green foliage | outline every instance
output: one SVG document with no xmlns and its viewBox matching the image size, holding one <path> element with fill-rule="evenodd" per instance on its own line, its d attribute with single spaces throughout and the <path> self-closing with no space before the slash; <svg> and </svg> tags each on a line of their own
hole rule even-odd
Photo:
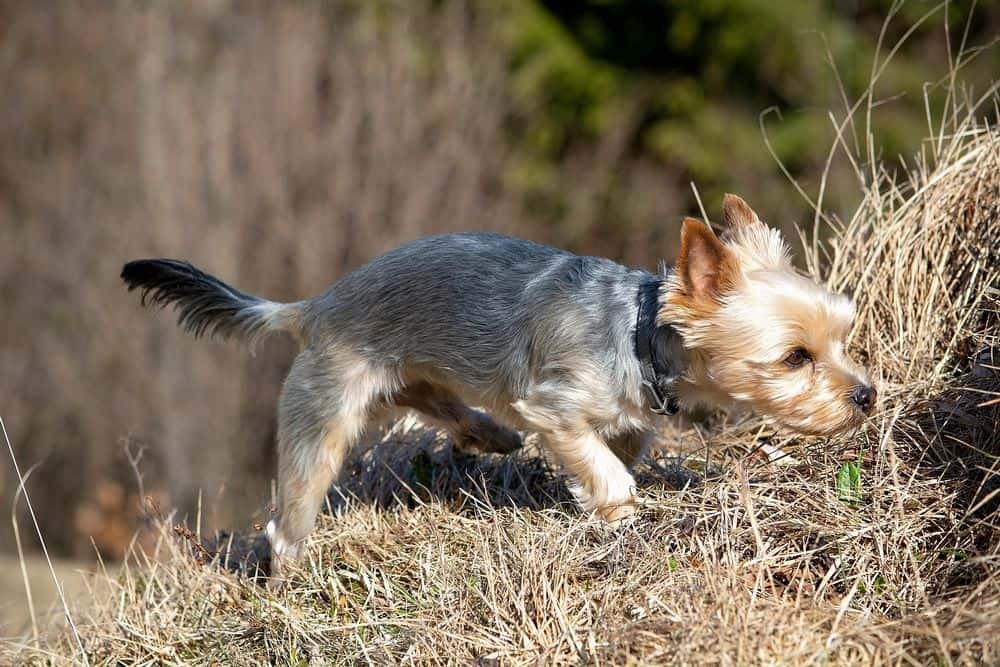
<svg viewBox="0 0 1000 667">
<path fill-rule="evenodd" d="M 861 477 L 861 469 L 858 463 L 854 462 L 845 462 L 837 472 L 836 481 L 839 499 L 844 502 L 853 503 L 859 502 L 863 499 Z"/>
<path fill-rule="evenodd" d="M 767 118 L 767 133 L 776 154 L 796 178 L 817 181 L 835 134 L 827 110 L 844 115 L 843 95 L 853 102 L 865 92 L 874 67 L 909 29 L 916 28 L 882 74 L 877 89 L 904 93 L 904 98 L 874 112 L 873 122 L 883 158 L 916 151 L 926 128 L 922 84 L 938 79 L 948 68 L 943 26 L 952 31 L 953 51 L 968 20 L 971 44 L 992 38 L 996 10 L 965 2 L 947 6 L 908 2 L 897 12 L 889 0 L 866 0 L 846 10 L 815 0 L 790 3 L 765 0 L 513 0 L 505 5 L 504 23 L 519 114 L 511 125 L 522 154 L 510 173 L 515 184 L 539 195 L 556 218 L 562 211 L 556 167 L 573 147 L 594 143 L 632 118 L 627 157 L 648 159 L 671 169 L 681 193 L 694 180 L 707 200 L 731 189 L 756 188 L 769 193 L 762 206 L 797 199 L 769 153 L 761 133 L 760 112 L 772 108 L 780 112 Z M 831 191 L 832 207 L 845 212 L 856 187 Z M 609 190 L 630 185 L 608 179 Z M 932 106 L 940 108 L 944 100 L 932 95 Z M 882 45 L 878 37 L 888 17 Z"/>
<path fill-rule="evenodd" d="M 887 584 L 888 583 L 885 577 L 881 574 L 877 574 L 872 580 L 870 589 L 864 582 L 858 582 L 857 587 L 859 592 L 863 595 L 869 592 L 877 596 L 879 596 L 886 592 Z"/>
</svg>

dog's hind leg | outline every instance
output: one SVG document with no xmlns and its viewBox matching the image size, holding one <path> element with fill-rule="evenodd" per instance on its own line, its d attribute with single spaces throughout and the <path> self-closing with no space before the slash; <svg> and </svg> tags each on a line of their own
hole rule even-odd
<svg viewBox="0 0 1000 667">
<path fill-rule="evenodd" d="M 320 356 L 307 349 L 296 360 L 284 385 L 279 406 L 278 451 L 278 495 L 277 516 L 266 526 L 272 552 L 272 577 L 280 576 L 283 564 L 298 557 L 302 541 L 311 531 L 331 484 L 335 481 L 352 447 L 362 435 L 368 422 L 370 408 L 377 397 L 384 394 L 389 379 L 386 373 L 357 358 Z"/>
<path fill-rule="evenodd" d="M 522 441 L 518 433 L 497 423 L 486 414 L 466 406 L 457 395 L 442 386 L 423 381 L 412 384 L 399 391 L 393 396 L 392 401 L 397 406 L 414 409 L 448 431 L 459 449 L 466 451 L 498 453 L 509 453 L 521 447 Z"/>
</svg>

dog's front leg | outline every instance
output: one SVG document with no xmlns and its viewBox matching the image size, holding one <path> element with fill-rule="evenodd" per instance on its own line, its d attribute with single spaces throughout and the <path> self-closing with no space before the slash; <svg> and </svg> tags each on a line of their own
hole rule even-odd
<svg viewBox="0 0 1000 667">
<path fill-rule="evenodd" d="M 569 487 L 576 499 L 585 510 L 593 512 L 608 522 L 617 523 L 632 515 L 636 508 L 635 481 L 622 460 L 614 454 L 601 437 L 590 426 L 576 429 L 550 431 L 546 438 L 546 443 L 554 458 L 574 477 Z"/>
</svg>

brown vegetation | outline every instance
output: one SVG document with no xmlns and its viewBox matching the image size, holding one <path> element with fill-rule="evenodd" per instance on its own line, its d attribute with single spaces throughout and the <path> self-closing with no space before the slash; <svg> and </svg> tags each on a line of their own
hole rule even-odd
<svg viewBox="0 0 1000 667">
<path fill-rule="evenodd" d="M 810 245 L 811 270 L 858 298 L 859 324 L 851 345 L 866 356 L 884 399 L 862 432 L 830 439 L 793 439 L 768 432 L 755 421 L 700 426 L 665 424 L 660 451 L 640 470 L 645 504 L 635 521 L 618 530 L 582 516 L 568 504 L 559 478 L 529 450 L 508 458 L 457 459 L 448 444 L 410 424 L 402 424 L 353 466 L 336 512 L 323 518 L 287 588 L 270 592 L 249 578 L 201 566 L 188 540 L 176 537 L 164 521 L 156 553 L 136 556 L 119 576 L 100 581 L 115 602 L 81 608 L 75 617 L 84 647 L 93 661 L 108 664 L 147 660 L 183 663 L 259 664 L 265 662 L 518 664 L 599 662 L 730 663 L 994 664 L 1000 661 L 1000 556 L 995 511 L 1000 449 L 1000 261 L 995 233 L 1000 220 L 1000 142 L 991 92 L 980 104 L 957 97 L 904 184 L 858 169 L 866 188 L 864 203 L 828 246 Z M 20 654 L 41 660 L 68 660 L 77 651 L 71 634 L 62 630 Z M 796 459 L 777 466 L 759 454 L 763 444 L 778 446 Z M 847 458 L 860 469 L 860 486 L 835 481 Z"/>
</svg>

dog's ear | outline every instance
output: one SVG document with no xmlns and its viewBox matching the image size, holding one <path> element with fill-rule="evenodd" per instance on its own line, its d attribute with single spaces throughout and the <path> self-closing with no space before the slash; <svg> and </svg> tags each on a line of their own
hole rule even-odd
<svg viewBox="0 0 1000 667">
<path fill-rule="evenodd" d="M 734 285 L 738 274 L 737 258 L 731 253 L 704 222 L 691 218 L 685 218 L 682 225 L 680 254 L 676 269 L 685 293 L 692 298 L 714 298 L 723 294 Z"/>
<path fill-rule="evenodd" d="M 726 193 L 724 197 L 723 206 L 724 219 L 727 225 L 732 228 L 747 226 L 761 222 L 758 216 L 742 198 L 734 194 Z"/>
</svg>

